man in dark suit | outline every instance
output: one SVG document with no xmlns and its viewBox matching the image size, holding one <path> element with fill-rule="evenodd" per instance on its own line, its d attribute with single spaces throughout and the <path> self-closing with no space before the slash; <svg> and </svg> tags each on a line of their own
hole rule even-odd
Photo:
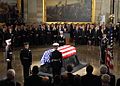
<svg viewBox="0 0 120 86">
<path fill-rule="evenodd" d="M 0 80 L 0 86 L 21 86 L 21 82 L 20 84 L 19 82 L 15 80 L 15 70 L 14 69 L 10 69 L 7 71 L 6 78 L 7 79 L 4 79 Z"/>
<path fill-rule="evenodd" d="M 103 74 L 108 74 L 110 77 L 110 83 L 109 81 L 110 86 L 115 86 L 116 78 L 114 74 L 110 73 L 110 71 L 108 67 L 104 64 L 103 63 L 100 67 L 100 77 L 99 75 L 100 79 Z"/>
<path fill-rule="evenodd" d="M 75 46 L 80 44 L 81 38 L 81 32 L 80 34 L 81 30 L 80 28 L 80 31 L 78 26 L 77 25 L 73 33 L 74 37 Z"/>
<path fill-rule="evenodd" d="M 50 65 L 51 63 L 53 77 L 55 77 L 57 75 L 61 75 L 62 61 L 62 53 L 57 50 L 57 49 L 59 45 L 58 43 L 53 43 L 54 50 L 51 54 L 50 59 Z"/>
<path fill-rule="evenodd" d="M 25 48 L 21 49 L 20 53 L 20 57 L 21 63 L 23 67 L 24 81 L 26 77 L 29 76 L 30 72 L 30 67 L 32 64 L 32 53 L 30 49 L 29 48 L 29 43 L 24 43 L 24 47 Z"/>
<path fill-rule="evenodd" d="M 88 65 L 86 69 L 87 74 L 81 77 L 81 82 L 82 86 L 101 86 L 100 78 L 96 75 L 92 74 L 93 70 L 93 69 L 92 65 Z"/>
<path fill-rule="evenodd" d="M 67 72 L 60 77 L 62 77 L 61 81 L 61 85 L 64 86 L 81 86 L 80 80 L 80 76 L 79 75 L 75 75 L 72 73 L 73 69 L 73 66 L 70 64 L 68 64 L 66 70 Z"/>
<path fill-rule="evenodd" d="M 116 86 L 120 86 L 120 78 L 118 78 L 117 81 Z"/>
<path fill-rule="evenodd" d="M 33 66 L 32 71 L 32 75 L 31 75 L 27 77 L 25 83 L 24 81 L 24 86 L 42 86 L 43 82 L 42 81 L 42 76 L 41 78 L 38 74 L 39 70 L 38 66 Z"/>
</svg>

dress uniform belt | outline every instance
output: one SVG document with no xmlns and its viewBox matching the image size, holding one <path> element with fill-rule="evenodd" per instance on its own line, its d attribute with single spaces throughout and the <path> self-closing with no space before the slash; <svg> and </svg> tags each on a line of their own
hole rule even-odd
<svg viewBox="0 0 120 86">
<path fill-rule="evenodd" d="M 53 59 L 51 60 L 52 62 L 57 61 L 62 61 L 59 59 Z"/>
<path fill-rule="evenodd" d="M 29 58 L 24 57 L 23 59 L 28 60 Z"/>
<path fill-rule="evenodd" d="M 63 43 L 65 41 L 60 41 L 58 42 Z"/>
</svg>

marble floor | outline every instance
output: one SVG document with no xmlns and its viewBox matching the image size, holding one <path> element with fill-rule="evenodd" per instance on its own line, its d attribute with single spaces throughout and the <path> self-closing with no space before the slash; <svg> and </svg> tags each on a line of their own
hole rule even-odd
<svg viewBox="0 0 120 86">
<path fill-rule="evenodd" d="M 76 47 L 77 51 L 77 55 L 79 60 L 83 62 L 86 62 L 92 65 L 93 65 L 94 69 L 94 74 L 99 75 L 99 66 L 100 68 L 99 59 L 100 59 L 99 56 L 100 51 L 98 46 L 91 46 L 85 45 L 81 45 Z M 17 48 L 19 49 L 14 49 L 13 54 L 13 58 L 14 56 L 12 64 L 14 69 L 15 69 L 16 73 L 16 80 L 22 83 L 23 81 L 22 71 L 22 67 L 20 61 L 19 55 L 20 51 L 21 48 Z M 120 54 L 119 56 L 120 52 L 120 46 L 119 48 L 118 44 L 115 44 L 113 49 L 115 50 L 113 50 L 114 54 L 113 52 L 114 57 L 113 62 L 114 66 L 114 70 L 111 72 L 116 76 L 116 80 L 119 76 L 120 78 Z M 32 51 L 33 55 L 33 61 L 32 65 L 33 63 L 32 67 L 34 65 L 38 65 L 38 66 L 40 65 L 39 62 L 42 55 L 44 51 L 52 47 L 50 46 L 33 46 L 35 47 L 30 47 Z M 4 60 L 4 52 L 1 51 L 0 54 L 0 79 L 4 78 L 6 73 L 6 62 Z M 79 75 L 83 75 L 83 73 L 82 72 L 78 72 Z"/>
</svg>

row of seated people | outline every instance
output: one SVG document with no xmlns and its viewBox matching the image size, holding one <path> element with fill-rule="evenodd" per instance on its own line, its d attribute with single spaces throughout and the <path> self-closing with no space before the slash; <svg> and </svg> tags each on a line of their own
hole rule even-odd
<svg viewBox="0 0 120 86">
<path fill-rule="evenodd" d="M 108 73 L 108 69 L 107 66 L 103 65 L 101 65 L 100 70 L 100 75 L 98 76 L 99 75 L 94 75 L 93 73 L 93 69 L 94 69 L 92 65 L 88 65 L 86 68 L 86 72 L 87 74 L 82 76 L 78 75 L 79 74 L 75 75 L 72 72 L 73 69 L 71 65 L 68 65 L 67 68 L 67 72 L 65 74 L 58 76 L 60 75 L 56 75 L 55 77 L 42 76 L 38 75 L 39 71 L 39 67 L 37 66 L 33 66 L 32 73 L 31 75 L 27 77 L 24 83 L 24 86 L 120 86 L 120 79 L 117 80 L 117 84 L 115 81 L 116 81 L 115 79 L 115 75 Z M 0 81 L 0 86 L 23 86 L 19 82 L 15 80 L 15 70 L 13 69 L 9 69 L 7 72 L 7 78 Z"/>
<path fill-rule="evenodd" d="M 60 31 L 63 31 L 64 36 L 69 39 L 69 41 L 73 42 L 74 40 L 75 45 L 88 45 L 86 44 L 93 45 L 97 45 L 97 47 L 100 43 L 101 38 L 102 40 L 102 35 L 105 34 L 107 34 L 107 38 L 110 38 L 111 34 L 111 30 L 112 32 L 113 38 L 115 42 L 119 42 L 120 45 L 120 25 L 116 25 L 114 26 L 110 25 L 106 25 L 88 24 L 49 24 L 45 23 L 45 24 L 36 25 L 34 24 L 30 25 L 24 24 L 26 25 L 4 25 L 0 26 L 0 37 L 1 35 L 0 42 L 0 47 L 4 47 L 5 43 L 4 45 L 5 40 L 9 39 L 10 38 L 12 39 L 12 43 L 14 47 L 18 47 L 22 46 L 24 42 L 29 42 L 31 46 L 32 45 L 49 45 L 55 42 L 62 41 L 58 38 L 60 38 Z M 67 43 L 67 40 L 66 41 Z"/>
</svg>

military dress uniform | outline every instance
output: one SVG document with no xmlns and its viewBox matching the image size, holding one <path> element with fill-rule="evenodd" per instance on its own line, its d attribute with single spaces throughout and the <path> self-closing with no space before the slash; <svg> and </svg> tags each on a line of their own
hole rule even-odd
<svg viewBox="0 0 120 86">
<path fill-rule="evenodd" d="M 23 67 L 24 81 L 28 75 L 29 77 L 30 71 L 30 67 L 32 64 L 32 53 L 30 49 L 29 49 L 23 48 L 25 49 L 21 49 L 20 53 L 20 57 L 21 63 Z"/>
<path fill-rule="evenodd" d="M 58 39 L 59 46 L 62 46 L 66 44 L 66 40 L 64 34 L 63 36 L 63 31 L 60 31 L 60 34 L 57 39 Z"/>
<path fill-rule="evenodd" d="M 12 50 L 11 46 L 6 46 L 5 52 L 6 56 L 7 68 L 7 70 L 12 68 L 12 59 L 13 57 L 12 56 L 13 52 L 12 54 Z"/>
<path fill-rule="evenodd" d="M 52 70 L 53 77 L 57 76 L 55 75 L 60 75 L 61 74 L 62 62 L 62 53 L 60 52 L 56 49 L 51 53 L 50 58 L 50 63 Z M 56 46 L 56 45 L 55 44 L 55 46 Z"/>
<path fill-rule="evenodd" d="M 58 37 L 58 42 L 60 46 L 62 46 L 66 44 L 65 38 L 66 37 L 61 35 L 59 36 Z"/>
<path fill-rule="evenodd" d="M 7 39 L 6 42 L 7 46 L 6 44 L 5 51 L 5 59 L 7 63 L 7 70 L 12 68 L 12 57 L 13 59 L 12 54 L 13 54 L 12 51 L 11 43 L 11 39 Z"/>
<path fill-rule="evenodd" d="M 100 55 L 100 60 L 101 58 L 100 62 L 101 64 L 105 64 L 106 49 L 108 44 L 108 39 L 105 37 L 104 36 L 101 40 L 100 47 L 101 50 Z"/>
</svg>

